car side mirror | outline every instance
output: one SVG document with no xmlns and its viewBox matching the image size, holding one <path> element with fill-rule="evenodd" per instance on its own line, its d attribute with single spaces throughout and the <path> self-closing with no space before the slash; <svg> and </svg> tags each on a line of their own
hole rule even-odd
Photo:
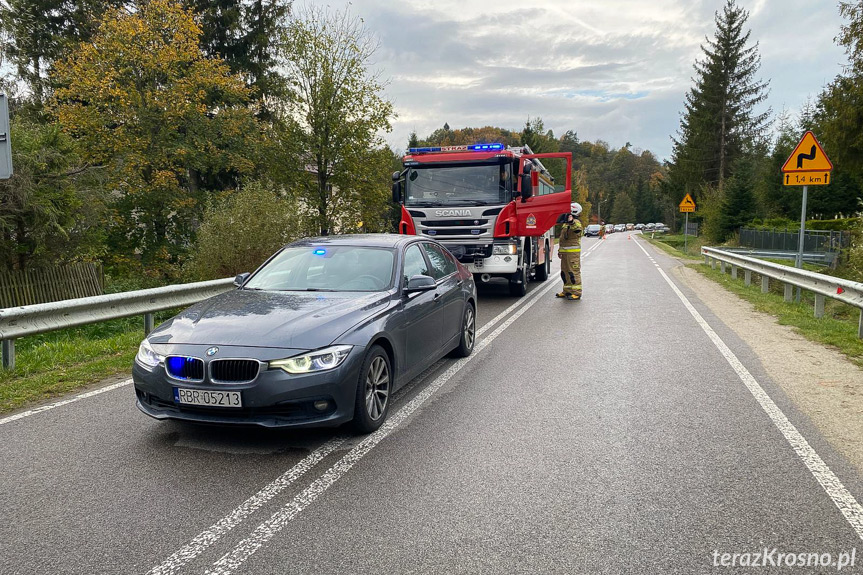
<svg viewBox="0 0 863 575">
<path fill-rule="evenodd" d="M 233 284 L 237 287 L 242 287 L 251 274 L 247 272 L 245 272 L 237 275 L 234 279 Z"/>
<path fill-rule="evenodd" d="M 397 181 L 392 184 L 392 199 L 394 203 L 399 204 L 401 203 L 401 183 Z"/>
<path fill-rule="evenodd" d="M 436 282 L 432 277 L 424 275 L 414 275 L 409 279 L 404 293 L 409 293 L 425 291 L 429 291 L 436 288 Z"/>
</svg>

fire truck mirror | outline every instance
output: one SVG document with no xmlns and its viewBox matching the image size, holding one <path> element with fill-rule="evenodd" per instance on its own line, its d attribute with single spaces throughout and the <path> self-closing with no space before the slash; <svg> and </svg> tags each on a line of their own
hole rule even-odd
<svg viewBox="0 0 863 575">
<path fill-rule="evenodd" d="M 392 175 L 392 180 L 393 182 L 397 182 L 401 177 L 401 172 L 397 171 L 394 171 Z"/>
<path fill-rule="evenodd" d="M 392 184 L 392 196 L 393 202 L 397 204 L 401 203 L 401 183 L 397 181 Z"/>
</svg>

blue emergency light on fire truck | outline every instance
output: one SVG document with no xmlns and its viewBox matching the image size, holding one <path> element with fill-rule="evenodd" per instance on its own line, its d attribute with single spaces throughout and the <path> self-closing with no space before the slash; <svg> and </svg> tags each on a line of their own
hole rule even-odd
<svg viewBox="0 0 863 575">
<path fill-rule="evenodd" d="M 554 226 L 560 215 L 570 212 L 572 153 L 551 153 L 535 154 L 526 146 L 507 147 L 499 143 L 411 148 L 403 159 L 404 170 L 393 174 L 393 200 L 402 205 L 399 233 L 426 236 L 440 241 L 484 283 L 498 276 L 507 279 L 512 295 L 524 296 L 530 278 L 545 282 L 550 273 Z M 562 191 L 556 190 L 553 177 L 541 162 L 542 158 L 561 158 L 566 160 L 565 185 Z"/>
</svg>

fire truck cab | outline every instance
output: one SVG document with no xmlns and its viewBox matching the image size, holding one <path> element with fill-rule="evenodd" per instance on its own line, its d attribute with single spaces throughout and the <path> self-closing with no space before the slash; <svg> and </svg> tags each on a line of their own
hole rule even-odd
<svg viewBox="0 0 863 575">
<path fill-rule="evenodd" d="M 524 296 L 530 277 L 544 282 L 550 274 L 554 226 L 560 215 L 570 211 L 572 158 L 571 153 L 534 154 L 527 146 L 506 147 L 501 144 L 476 144 L 472 145 L 411 148 L 403 160 L 404 171 L 393 173 L 393 200 L 402 205 L 399 233 L 425 236 L 444 243 L 457 259 L 466 265 L 478 280 L 485 283 L 496 277 L 508 279 L 511 295 Z M 564 158 L 567 163 L 564 190 L 557 190 L 552 176 L 541 162 L 541 158 Z"/>
</svg>

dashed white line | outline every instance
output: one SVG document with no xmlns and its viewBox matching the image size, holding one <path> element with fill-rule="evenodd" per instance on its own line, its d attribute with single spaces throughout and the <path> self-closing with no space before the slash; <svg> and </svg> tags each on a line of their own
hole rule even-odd
<svg viewBox="0 0 863 575">
<path fill-rule="evenodd" d="M 843 515 L 859 537 L 863 540 L 863 508 L 787 417 L 769 396 L 731 350 L 709 325 L 686 297 L 660 267 L 659 272 L 693 317 L 717 348 L 762 408 Z M 638 241 L 637 244 L 650 260 L 655 261 Z"/>
</svg>

